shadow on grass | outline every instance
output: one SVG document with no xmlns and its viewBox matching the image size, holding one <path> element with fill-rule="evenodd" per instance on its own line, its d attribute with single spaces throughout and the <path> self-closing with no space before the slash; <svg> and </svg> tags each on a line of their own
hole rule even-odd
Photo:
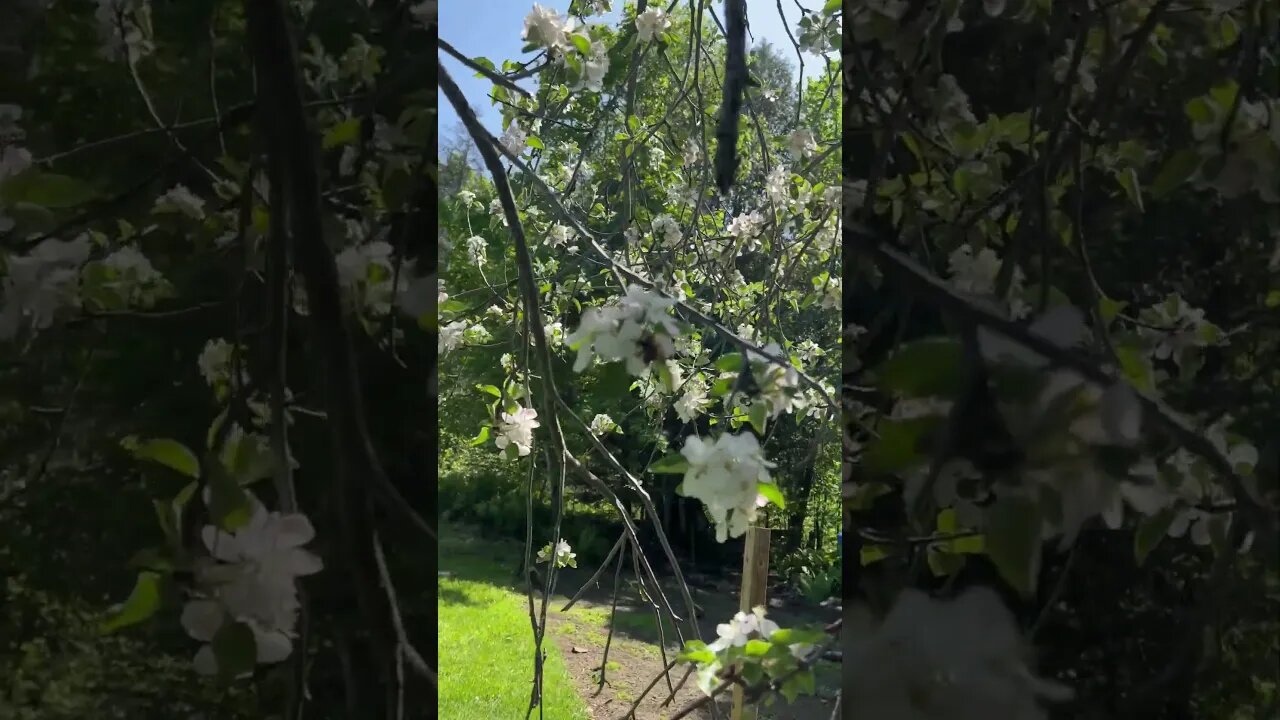
<svg viewBox="0 0 1280 720">
<path fill-rule="evenodd" d="M 440 544 L 440 568 L 458 579 L 491 584 L 524 595 L 528 588 L 514 573 L 524 550 L 522 543 L 503 538 L 483 537 L 480 530 L 460 525 L 442 525 Z M 664 608 L 664 603 L 658 598 L 651 599 L 635 580 L 629 558 L 623 569 L 613 626 L 614 636 L 656 646 L 664 644 L 668 647 L 680 645 L 680 637 L 664 609 L 655 614 L 653 605 Z M 709 642 L 717 637 L 716 626 L 729 621 L 738 609 L 736 589 L 726 586 L 711 588 L 690 587 L 698 608 L 697 621 L 702 639 Z M 586 589 L 580 601 L 564 617 L 578 624 L 591 623 L 608 630 L 616 564 L 611 566 Z M 553 595 L 548 605 L 549 612 L 559 613 L 567 602 L 590 578 L 596 567 L 582 566 L 558 570 Z M 769 616 L 785 626 L 824 624 L 835 619 L 835 612 L 816 613 L 810 609 L 770 609 Z M 689 641 L 686 604 L 673 579 L 663 577 L 661 589 L 671 607 L 681 619 L 681 630 Z M 540 592 L 535 594 L 535 601 L 540 603 Z"/>
</svg>

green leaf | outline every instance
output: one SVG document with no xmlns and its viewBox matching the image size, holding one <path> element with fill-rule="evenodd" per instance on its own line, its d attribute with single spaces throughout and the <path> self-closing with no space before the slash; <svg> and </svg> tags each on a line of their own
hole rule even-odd
<svg viewBox="0 0 1280 720">
<path fill-rule="evenodd" d="M 493 385 L 487 385 L 477 384 L 476 389 L 498 398 L 503 397 L 500 389 Z"/>
<path fill-rule="evenodd" d="M 1131 345 L 1118 344 L 1115 348 L 1123 376 L 1140 392 L 1149 393 L 1154 390 L 1154 381 L 1153 372 L 1145 353 L 1140 349 Z"/>
<path fill-rule="evenodd" d="M 1150 554 L 1168 533 L 1169 529 L 1177 515 L 1176 509 L 1167 508 L 1152 516 L 1144 518 L 1138 525 L 1134 534 L 1134 549 L 1135 559 L 1138 565 L 1142 565 Z"/>
<path fill-rule="evenodd" d="M 776 484 L 772 483 L 757 483 L 757 493 L 781 509 L 785 509 L 785 501 L 782 492 Z"/>
<path fill-rule="evenodd" d="M 1129 199 L 1140 212 L 1144 212 L 1144 207 L 1140 183 L 1135 169 L 1131 167 L 1125 169 L 1117 175 L 1117 179 L 1124 190 Z"/>
<path fill-rule="evenodd" d="M 780 690 L 784 697 L 790 702 L 794 702 L 797 697 L 802 694 L 812 694 L 815 689 L 815 681 L 812 669 L 807 669 L 789 677 L 783 682 Z"/>
<path fill-rule="evenodd" d="M 652 464 L 648 469 L 649 472 L 655 474 L 684 474 L 689 466 L 687 459 L 681 454 L 677 452 L 667 455 Z"/>
<path fill-rule="evenodd" d="M 1232 107 L 1235 103 L 1240 88 L 1238 84 L 1233 78 L 1222 84 L 1211 89 L 1209 95 L 1218 106 L 1225 109 Z"/>
<path fill-rule="evenodd" d="M 231 679 L 253 671 L 256 665 L 257 651 L 255 637 L 251 628 L 243 622 L 225 622 L 211 641 L 211 646 L 217 662 L 219 674 L 223 679 Z"/>
<path fill-rule="evenodd" d="M 709 394 L 713 397 L 722 397 L 730 393 L 734 386 L 735 382 L 733 378 L 720 378 L 712 386 Z"/>
<path fill-rule="evenodd" d="M 946 421 L 946 417 L 922 417 L 906 419 L 883 421 L 877 428 L 879 435 L 868 444 L 862 456 L 863 467 L 871 474 L 893 474 L 917 465 L 927 460 L 925 452 L 925 441 L 932 431 Z"/>
<path fill-rule="evenodd" d="M 1202 161 L 1197 152 L 1191 149 L 1183 149 L 1174 154 L 1164 163 L 1150 187 L 1150 191 L 1153 197 L 1161 199 L 1172 193 L 1198 170 Z"/>
<path fill-rule="evenodd" d="M 843 0 L 827 0 L 822 9 L 822 12 L 826 14 L 832 14 L 841 9 Z"/>
<path fill-rule="evenodd" d="M 681 653 L 677 659 L 682 662 L 688 662 L 698 664 L 704 664 L 709 663 L 715 660 L 716 656 L 715 652 L 709 649 L 705 649 L 705 644 L 703 647 L 695 650 L 687 650 Z"/>
<path fill-rule="evenodd" d="M 569 38 L 579 52 L 585 55 L 590 55 L 590 40 L 586 35 L 579 33 L 574 33 L 569 36 Z"/>
<path fill-rule="evenodd" d="M 200 478 L 200 464 L 195 455 L 184 445 L 172 439 L 154 439 L 139 443 L 132 436 L 121 441 L 122 447 L 132 452 L 135 458 L 158 463 L 189 477 Z"/>
<path fill-rule="evenodd" d="M 92 188 L 84 182 L 68 176 L 51 173 L 45 173 L 33 168 L 27 170 L 0 183 L 0 203 L 7 205 L 23 203 L 49 208 L 61 209 L 79 206 L 93 199 L 96 194 Z"/>
<path fill-rule="evenodd" d="M 220 466 L 215 465 L 209 481 L 209 512 L 214 523 L 225 531 L 234 531 L 246 525 L 250 518 L 252 508 L 246 492 L 230 473 Z"/>
<path fill-rule="evenodd" d="M 1197 97 L 1187 102 L 1184 109 L 1187 116 L 1193 123 L 1199 125 L 1208 124 L 1212 122 L 1216 113 L 1216 109 L 1207 98 L 1201 97 Z"/>
<path fill-rule="evenodd" d="M 250 485 L 258 481 L 272 476 L 276 468 L 275 456 L 268 439 L 260 435 L 246 433 L 235 425 L 226 440 L 220 455 L 220 461 L 233 478 L 241 485 Z"/>
<path fill-rule="evenodd" d="M 987 511 L 987 552 L 1002 578 L 1025 597 L 1029 597 L 1034 593 L 1041 559 L 1041 535 L 1042 521 L 1039 506 L 1028 498 L 1006 497 L 998 500 Z"/>
<path fill-rule="evenodd" d="M 946 396 L 956 396 L 964 381 L 962 364 L 963 350 L 958 340 L 947 338 L 928 338 L 904 345 L 879 367 L 876 373 L 880 387 L 886 391 L 909 397 Z"/>
<path fill-rule="evenodd" d="M 879 545 L 864 545 L 860 551 L 860 564 L 864 567 L 888 558 L 888 553 L 884 547 Z"/>
<path fill-rule="evenodd" d="M 1265 307 L 1272 309 L 1280 307 L 1280 290 L 1271 290 L 1266 296 L 1264 302 Z"/>
<path fill-rule="evenodd" d="M 757 657 L 767 654 L 772 647 L 772 643 L 764 640 L 756 639 L 749 640 L 744 648 L 745 655 L 749 657 Z"/>
<path fill-rule="evenodd" d="M 526 145 L 529 147 L 540 150 L 545 150 L 545 145 L 537 136 L 529 136 L 526 140 Z"/>
<path fill-rule="evenodd" d="M 322 140 L 322 149 L 327 150 L 355 142 L 359 137 L 361 122 L 361 118 L 351 118 L 336 124 L 325 133 Z"/>
<path fill-rule="evenodd" d="M 768 415 L 768 409 L 764 402 L 755 402 L 750 408 L 748 418 L 751 425 L 759 435 L 763 435 L 766 430 Z"/>
<path fill-rule="evenodd" d="M 737 372 L 742 369 L 744 359 L 742 353 L 734 353 L 724 354 L 714 362 L 715 367 L 723 372 Z"/>
<path fill-rule="evenodd" d="M 122 606 L 100 625 L 100 632 L 110 633 L 125 627 L 138 624 L 147 620 L 155 614 L 160 607 L 161 601 L 160 581 L 162 576 L 158 573 L 149 571 L 139 572 L 134 588 Z"/>
<path fill-rule="evenodd" d="M 928 564 L 935 577 L 948 577 L 960 571 L 965 565 L 965 557 L 931 547 L 927 551 Z"/>
<path fill-rule="evenodd" d="M 490 426 L 483 426 L 480 430 L 477 436 L 469 442 L 470 446 L 474 447 L 479 446 L 487 442 L 490 436 Z"/>
<path fill-rule="evenodd" d="M 1104 323 L 1109 324 L 1114 321 L 1115 317 L 1127 307 L 1128 303 L 1124 301 L 1118 301 L 1104 295 L 1099 298 L 1099 311 Z"/>
</svg>

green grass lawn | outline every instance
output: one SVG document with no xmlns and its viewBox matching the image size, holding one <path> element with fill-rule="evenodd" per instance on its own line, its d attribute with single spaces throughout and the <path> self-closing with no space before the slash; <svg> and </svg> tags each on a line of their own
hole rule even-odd
<svg viewBox="0 0 1280 720">
<path fill-rule="evenodd" d="M 452 576 L 441 577 L 438 609 L 439 691 L 438 707 L 440 720 L 522 720 L 528 704 L 533 670 L 533 640 L 525 596 L 513 586 L 512 571 L 522 549 L 478 540 L 462 529 L 446 525 L 440 531 L 440 568 Z M 551 636 L 544 641 L 543 717 L 556 720 L 588 720 L 586 705 L 575 691 Z"/>
</svg>

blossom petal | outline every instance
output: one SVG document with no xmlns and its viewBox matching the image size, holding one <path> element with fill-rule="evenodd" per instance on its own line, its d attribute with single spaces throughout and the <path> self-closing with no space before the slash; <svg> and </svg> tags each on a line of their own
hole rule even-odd
<svg viewBox="0 0 1280 720">
<path fill-rule="evenodd" d="M 206 642 L 211 641 L 223 624 L 225 617 L 225 612 L 219 604 L 210 600 L 194 600 L 186 604 L 181 615 L 181 624 L 192 638 Z"/>
<path fill-rule="evenodd" d="M 307 516 L 295 513 L 281 516 L 278 520 L 278 534 L 277 547 L 284 548 L 292 548 L 301 546 L 311 541 L 315 535 L 314 527 Z"/>
<path fill-rule="evenodd" d="M 218 667 L 216 657 L 211 646 L 207 644 L 202 646 L 195 656 L 193 662 L 194 668 L 199 674 L 209 676 L 218 674 Z"/>
</svg>

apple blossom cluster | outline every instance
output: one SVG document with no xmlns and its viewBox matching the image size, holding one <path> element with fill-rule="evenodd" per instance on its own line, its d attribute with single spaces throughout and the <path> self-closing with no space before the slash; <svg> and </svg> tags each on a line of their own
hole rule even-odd
<svg viewBox="0 0 1280 720">
<path fill-rule="evenodd" d="M 991 590 L 976 586 L 953 600 L 934 599 L 915 589 L 904 590 L 882 622 L 874 628 L 845 627 L 844 632 L 851 633 L 852 643 L 844 655 L 845 670 L 842 702 L 855 716 L 873 718 L 908 718 L 925 717 L 952 720 L 986 720 L 993 717 L 1014 720 L 1045 720 L 1048 716 L 1040 702 L 1065 702 L 1073 696 L 1072 690 L 1060 683 L 1036 677 L 1024 661 L 1023 643 L 1011 613 Z"/>
<path fill-rule="evenodd" d="M 635 25 L 638 37 L 643 42 L 648 42 L 671 27 L 671 21 L 664 10 L 658 7 L 650 7 L 635 17 Z"/>
<path fill-rule="evenodd" d="M 682 485 L 678 490 L 683 496 L 697 498 L 703 502 L 716 526 L 716 537 L 718 542 L 743 535 L 756 516 L 758 509 L 767 502 L 760 490 L 761 485 L 774 485 L 769 470 L 776 465 L 765 459 L 756 436 L 747 432 L 738 434 L 722 433 L 710 442 L 695 435 L 688 436 L 680 452 L 687 462 Z"/>
<path fill-rule="evenodd" d="M 517 406 L 514 412 L 501 412 L 495 442 L 499 450 L 506 454 L 509 458 L 517 456 L 522 457 L 530 454 L 533 442 L 533 430 L 542 424 L 537 420 L 538 414 L 536 409 Z"/>
<path fill-rule="evenodd" d="M 969 244 L 961 244 L 948 257 L 948 265 L 952 283 L 960 292 L 981 297 L 994 295 L 997 289 L 997 281 L 1003 262 L 993 249 L 985 247 L 975 252 Z M 1016 319 L 1025 317 L 1031 312 L 1031 306 L 1020 298 L 1026 277 L 1021 269 L 1014 267 L 1009 288 L 1009 310 L 1012 317 Z"/>
<path fill-rule="evenodd" d="M 560 14 L 539 4 L 534 4 L 533 9 L 526 17 L 522 37 L 526 42 L 528 49 L 544 48 L 558 57 L 561 63 L 569 69 L 570 78 L 569 91 L 579 91 L 600 92 L 603 88 L 603 81 L 608 72 L 610 64 L 607 47 L 601 41 L 590 39 L 589 28 L 584 28 L 584 32 L 574 33 L 576 23 L 574 19 Z M 514 155 L 520 153 L 508 146 Z M 523 139 L 519 144 L 523 147 Z"/>
<path fill-rule="evenodd" d="M 150 0 L 98 0 L 95 15 L 98 33 L 102 44 L 99 54 L 106 59 L 121 59 L 131 54 L 135 58 L 147 55 L 154 49 L 148 36 L 150 29 Z"/>
<path fill-rule="evenodd" d="M 1154 342 L 1150 356 L 1156 360 L 1170 360 L 1180 368 L 1192 369 L 1196 367 L 1193 355 L 1194 350 L 1222 344 L 1224 340 L 1222 329 L 1205 319 L 1205 311 L 1191 306 L 1179 295 L 1175 293 L 1167 296 L 1165 300 L 1141 311 L 1138 318 L 1144 324 L 1138 328 L 1139 335 Z"/>
<path fill-rule="evenodd" d="M 789 364 L 783 365 L 773 361 L 760 354 L 748 350 L 747 358 L 758 389 L 758 399 L 752 400 L 765 403 L 770 418 L 774 418 L 799 407 L 803 400 L 798 397 L 799 374 L 795 368 Z M 777 343 L 770 343 L 763 348 L 764 352 L 773 357 L 785 357 L 785 353 Z"/>
<path fill-rule="evenodd" d="M 815 648 L 815 641 L 823 634 L 819 631 L 783 629 L 766 617 L 766 611 L 761 605 L 748 612 L 737 612 L 728 623 L 718 624 L 716 628 L 717 639 L 708 645 L 697 641 L 688 641 L 680 658 L 697 664 L 697 685 L 704 694 L 711 695 L 723 672 L 750 664 L 757 664 L 766 675 L 777 677 L 797 669 L 799 661 L 806 660 Z"/>
<path fill-rule="evenodd" d="M 566 338 L 566 343 L 578 352 L 574 367 L 575 372 L 582 372 L 597 358 L 604 362 L 625 361 L 628 372 L 636 376 L 643 375 L 651 361 L 671 358 L 676 353 L 672 338 L 679 334 L 679 329 L 669 311 L 676 301 L 633 285 L 627 288 L 625 295 L 612 304 L 598 308 L 590 308 L 583 313 L 579 327 Z"/>
<path fill-rule="evenodd" d="M 184 185 L 178 184 L 157 198 L 153 207 L 153 212 L 159 214 L 172 213 L 181 215 L 196 221 L 202 221 L 205 217 L 204 200 L 194 194 Z"/>
<path fill-rule="evenodd" d="M 25 255 L 9 255 L 5 262 L 7 273 L 3 280 L 3 306 L 0 310 L 0 340 L 11 340 L 25 327 L 34 332 L 50 327 L 57 313 L 64 308 L 76 308 L 80 306 L 79 283 L 80 269 L 87 261 L 91 250 L 88 235 L 82 235 L 71 241 L 63 241 L 51 238 L 41 242 Z"/>
<path fill-rule="evenodd" d="M 181 614 L 181 624 L 192 638 L 204 643 L 194 658 L 195 669 L 202 674 L 217 674 L 219 669 L 214 647 L 220 634 L 235 624 L 243 624 L 252 632 L 258 664 L 281 662 L 290 655 L 300 603 L 295 578 L 316 573 L 324 568 L 320 558 L 301 547 L 314 539 L 314 530 L 306 515 L 268 512 L 263 504 L 251 495 L 252 515 L 245 526 L 229 533 L 212 525 L 202 528 L 201 539 L 210 556 L 198 562 L 195 574 L 197 588 Z"/>
<path fill-rule="evenodd" d="M 564 539 L 554 543 L 549 543 L 538 552 L 536 559 L 538 563 L 552 562 L 556 568 L 570 567 L 577 568 L 576 556 L 571 547 Z"/>
<path fill-rule="evenodd" d="M 612 418 L 607 414 L 596 414 L 589 425 L 590 431 L 596 435 L 603 435 L 611 433 L 621 434 L 622 430 Z"/>
</svg>

